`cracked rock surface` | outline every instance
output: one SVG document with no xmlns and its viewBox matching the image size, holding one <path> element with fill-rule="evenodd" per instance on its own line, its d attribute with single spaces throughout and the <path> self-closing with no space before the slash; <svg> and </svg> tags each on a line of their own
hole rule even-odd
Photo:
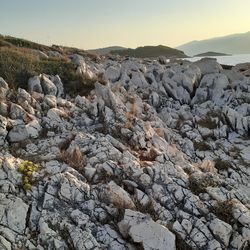
<svg viewBox="0 0 250 250">
<path fill-rule="evenodd" d="M 103 81 L 95 83 L 95 88 L 86 96 L 69 97 L 65 92 L 59 76 L 48 76 L 43 74 L 30 78 L 27 89 L 12 90 L 4 79 L 0 79 L 0 249 L 52 249 L 86 249 L 133 250 L 140 249 L 153 250 L 196 249 L 217 250 L 222 249 L 239 250 L 250 249 L 250 82 L 249 76 L 240 73 L 238 65 L 229 70 L 224 69 L 215 60 L 205 59 L 195 63 L 180 61 L 167 63 L 163 61 L 103 57 L 98 63 L 79 55 L 71 55 L 71 60 L 75 63 L 77 72 L 93 78 L 102 72 Z"/>
</svg>

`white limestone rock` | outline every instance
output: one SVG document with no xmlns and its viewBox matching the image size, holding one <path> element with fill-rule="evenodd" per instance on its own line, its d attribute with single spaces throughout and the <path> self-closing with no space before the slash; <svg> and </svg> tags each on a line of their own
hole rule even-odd
<svg viewBox="0 0 250 250">
<path fill-rule="evenodd" d="M 213 234 L 221 240 L 226 247 L 228 247 L 230 238 L 233 230 L 231 226 L 231 225 L 228 224 L 216 218 L 217 219 L 212 220 L 210 224 L 209 223 L 209 228 L 212 230 Z"/>
<path fill-rule="evenodd" d="M 125 212 L 124 219 L 120 222 L 118 224 L 120 232 L 125 236 L 128 235 L 132 238 L 133 242 L 140 243 L 142 244 L 145 250 L 149 250 L 153 249 L 158 250 L 176 250 L 175 243 L 175 235 L 172 233 L 165 227 L 155 222 L 146 215 L 141 213 L 126 209 Z"/>
<path fill-rule="evenodd" d="M 40 131 L 41 133 L 42 128 L 38 120 L 34 120 L 32 121 L 25 126 L 26 128 L 27 133 L 29 138 L 38 138 L 39 136 Z"/>
<path fill-rule="evenodd" d="M 217 63 L 216 59 L 210 58 L 204 58 L 194 63 L 194 65 L 198 66 L 200 68 L 202 75 L 214 73 L 219 73 L 223 70 L 221 65 L 218 63 Z"/>
<path fill-rule="evenodd" d="M 13 143 L 14 142 L 20 142 L 25 140 L 29 138 L 29 135 L 27 129 L 25 125 L 19 124 L 21 125 L 15 125 L 9 132 L 7 137 L 9 141 L 9 142 Z"/>
<path fill-rule="evenodd" d="M 35 76 L 31 78 L 28 81 L 28 89 L 30 93 L 34 92 L 43 93 L 43 90 L 41 85 L 41 81 L 39 76 Z"/>
<path fill-rule="evenodd" d="M 24 234 L 26 226 L 26 217 L 28 209 L 28 205 L 23 202 L 20 198 L 14 197 L 9 197 L 2 194 L 0 194 L 1 197 L 0 202 L 0 212 L 1 224 L 20 234 Z"/>
<path fill-rule="evenodd" d="M 25 111 L 21 106 L 13 103 L 11 103 L 10 112 L 10 118 L 13 119 L 23 119 L 24 116 L 26 112 Z"/>
<path fill-rule="evenodd" d="M 101 188 L 100 197 L 104 202 L 109 202 L 116 206 L 116 207 L 123 208 L 128 208 L 132 209 L 135 208 L 134 202 L 132 200 L 129 195 L 124 189 L 119 186 L 113 181 L 112 181 L 107 184 Z"/>
<path fill-rule="evenodd" d="M 43 91 L 44 94 L 47 95 L 52 95 L 56 96 L 57 92 L 57 88 L 53 82 L 47 77 L 44 75 L 42 75 L 41 80 L 41 84 Z"/>
</svg>

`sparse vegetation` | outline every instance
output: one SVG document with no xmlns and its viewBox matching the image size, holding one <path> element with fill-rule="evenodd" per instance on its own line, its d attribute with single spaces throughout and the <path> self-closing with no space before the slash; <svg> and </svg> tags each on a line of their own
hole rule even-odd
<svg viewBox="0 0 250 250">
<path fill-rule="evenodd" d="M 210 129 L 214 129 L 218 128 L 220 122 L 223 122 L 221 123 L 225 124 L 227 123 L 226 119 L 224 115 L 221 111 L 213 110 L 211 111 L 210 111 L 203 117 L 199 120 L 197 122 L 198 125 L 202 127 Z"/>
<path fill-rule="evenodd" d="M 176 238 L 176 250 L 192 250 L 192 247 L 190 247 L 177 233 Z"/>
<path fill-rule="evenodd" d="M 33 48 L 44 50 L 48 47 L 42 47 L 33 43 L 20 39 L 15 40 L 14 38 L 12 39 L 2 40 L 0 37 L 0 76 L 4 78 L 12 88 L 16 89 L 19 87 L 27 89 L 28 80 L 31 76 L 38 75 L 42 73 L 53 75 L 59 75 L 64 85 L 66 92 L 71 95 L 79 94 L 82 95 L 88 94 L 94 87 L 94 82 L 98 79 L 91 79 L 84 75 L 76 73 L 76 67 L 66 56 L 58 58 L 44 58 L 40 59 L 38 55 L 34 54 Z M 17 46 L 10 44 L 10 41 Z M 32 50 L 29 48 L 32 47 Z"/>
<path fill-rule="evenodd" d="M 206 192 L 206 188 L 209 187 L 216 187 L 218 185 L 216 181 L 211 177 L 213 176 L 207 175 L 201 176 L 201 178 L 196 178 L 198 177 L 194 175 L 190 175 L 189 180 L 189 188 L 194 194 L 199 195 L 201 193 L 202 193 Z"/>
<path fill-rule="evenodd" d="M 232 167 L 232 164 L 228 161 L 224 160 L 220 158 L 218 158 L 214 160 L 215 164 L 215 168 L 218 170 L 223 170 L 221 171 L 226 170 L 227 170 Z"/>
<path fill-rule="evenodd" d="M 207 151 L 211 150 L 211 147 L 207 142 L 203 141 L 200 142 L 194 141 L 193 146 L 194 144 L 194 149 L 196 150 L 203 151 Z"/>
<path fill-rule="evenodd" d="M 22 188 L 25 190 L 29 190 L 31 189 L 34 182 L 33 175 L 33 173 L 38 171 L 39 167 L 39 166 L 32 162 L 26 160 L 21 163 L 18 168 L 18 173 L 19 171 L 22 175 Z"/>
<path fill-rule="evenodd" d="M 81 173 L 83 173 L 83 170 L 86 164 L 86 160 L 84 156 L 78 147 L 76 147 L 71 151 L 67 150 L 67 151 L 62 150 L 59 159 L 60 160 L 66 163 L 71 167 L 75 169 Z"/>
<path fill-rule="evenodd" d="M 215 214 L 218 218 L 224 221 L 229 224 L 233 224 L 231 223 L 235 221 L 232 211 L 233 207 L 233 203 L 234 204 L 232 200 L 226 200 L 228 201 L 218 202 L 215 206 L 211 208 L 211 212 Z"/>
</svg>

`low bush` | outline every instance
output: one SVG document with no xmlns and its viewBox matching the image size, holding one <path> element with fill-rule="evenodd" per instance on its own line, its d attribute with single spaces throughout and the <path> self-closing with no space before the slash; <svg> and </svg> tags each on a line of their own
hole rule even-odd
<svg viewBox="0 0 250 250">
<path fill-rule="evenodd" d="M 207 151 L 211 150 L 211 147 L 207 142 L 203 141 L 200 142 L 194 141 L 193 145 L 195 150 L 203 151 Z"/>
<path fill-rule="evenodd" d="M 226 200 L 228 201 L 219 202 L 214 206 L 210 209 L 212 213 L 213 213 L 221 220 L 227 223 L 232 225 L 232 224 L 235 220 L 233 216 L 233 206 L 234 204 L 232 200 Z"/>
<path fill-rule="evenodd" d="M 24 161 L 19 165 L 18 169 L 18 173 L 19 171 L 22 175 L 22 188 L 25 190 L 29 190 L 31 189 L 34 182 L 33 175 L 33 173 L 38 171 L 39 168 L 38 165 L 37 165 L 30 161 Z"/>
<path fill-rule="evenodd" d="M 66 151 L 62 150 L 59 159 L 67 164 L 71 167 L 78 171 L 78 172 L 83 173 L 85 165 L 86 165 L 86 159 L 84 155 L 82 153 L 78 147 L 77 147 L 71 151 Z"/>
<path fill-rule="evenodd" d="M 197 178 L 197 176 L 191 174 L 189 178 L 189 188 L 195 195 L 199 195 L 201 193 L 205 193 L 207 187 L 214 187 L 218 186 L 218 183 L 211 177 L 213 176 L 205 175 L 199 177 L 201 178 Z"/>
<path fill-rule="evenodd" d="M 218 158 L 214 160 L 215 164 L 215 168 L 218 170 L 227 170 L 232 167 L 232 165 L 230 161 L 227 161 L 220 158 Z"/>
</svg>

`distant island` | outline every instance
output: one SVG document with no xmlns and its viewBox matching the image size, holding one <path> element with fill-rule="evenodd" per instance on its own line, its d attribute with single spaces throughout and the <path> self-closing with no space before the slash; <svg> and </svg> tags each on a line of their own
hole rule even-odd
<svg viewBox="0 0 250 250">
<path fill-rule="evenodd" d="M 171 58 L 186 58 L 187 56 L 183 51 L 179 50 L 169 47 L 161 45 L 157 45 L 159 46 L 149 46 L 139 47 L 135 49 L 117 50 L 111 51 L 111 54 L 117 54 L 123 56 L 128 56 L 138 58 L 153 58 L 161 56 L 165 56 Z"/>
<path fill-rule="evenodd" d="M 193 56 L 195 57 L 199 57 L 214 56 L 230 56 L 230 54 L 221 53 L 217 52 L 204 52 L 206 53 L 203 53 L 199 54 Z"/>
<path fill-rule="evenodd" d="M 126 50 L 127 48 L 119 46 L 112 46 L 108 47 L 100 48 L 96 49 L 88 50 L 89 52 L 93 52 L 100 55 L 104 55 L 108 54 L 112 51 L 115 51 Z"/>
</svg>

